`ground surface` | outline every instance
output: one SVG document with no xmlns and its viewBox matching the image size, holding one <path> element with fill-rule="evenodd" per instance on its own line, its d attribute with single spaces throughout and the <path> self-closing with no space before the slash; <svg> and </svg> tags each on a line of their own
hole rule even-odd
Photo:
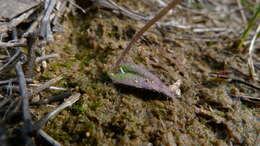
<svg viewBox="0 0 260 146">
<path fill-rule="evenodd" d="M 234 144 L 243 145 L 254 145 L 260 130 L 260 111 L 258 106 L 238 101 L 229 97 L 227 93 L 234 92 L 256 97 L 260 95 L 258 91 L 244 85 L 215 79 L 209 77 L 210 73 L 225 70 L 231 71 L 233 76 L 248 80 L 247 53 L 240 53 L 233 47 L 235 35 L 230 33 L 224 37 L 214 37 L 215 41 L 207 41 L 199 39 L 198 35 L 210 36 L 222 34 L 208 33 L 192 33 L 193 36 L 180 40 L 180 34 L 190 34 L 191 31 L 169 27 L 153 27 L 146 32 L 142 40 L 137 44 L 127 57 L 127 61 L 141 65 L 158 76 L 167 86 L 172 84 L 179 79 L 183 81 L 181 87 L 182 95 L 178 99 L 179 103 L 167 100 L 160 95 L 144 91 L 121 87 L 113 84 L 107 75 L 116 59 L 129 42 L 134 34 L 145 24 L 138 22 L 111 10 L 98 8 L 87 2 L 81 2 L 82 8 L 89 8 L 87 14 L 78 13 L 67 18 L 64 23 L 64 32 L 56 34 L 54 42 L 48 45 L 48 53 L 54 52 L 59 53 L 61 57 L 57 59 L 49 60 L 48 68 L 39 76 L 40 80 L 46 80 L 61 75 L 65 77 L 59 85 L 82 93 L 81 99 L 71 107 L 65 110 L 54 119 L 48 122 L 44 130 L 54 138 L 65 145 L 143 145 L 154 144 L 173 145 L 177 144 L 184 145 L 230 145 Z M 236 1 L 213 1 L 223 5 L 220 10 L 209 3 L 207 8 L 195 3 L 185 7 L 181 6 L 176 9 L 162 21 L 175 20 L 179 23 L 196 27 L 202 26 L 206 28 L 211 27 L 221 27 L 230 28 L 241 31 L 245 27 L 239 18 L 239 12 L 233 12 L 231 16 L 228 10 L 237 8 Z M 117 4 L 145 14 L 156 13 L 160 8 L 156 2 L 153 3 L 135 0 L 128 1 L 118 0 Z M 39 115 L 46 113 L 45 105 L 36 110 Z M 51 111 L 51 107 L 46 108 Z"/>
</svg>

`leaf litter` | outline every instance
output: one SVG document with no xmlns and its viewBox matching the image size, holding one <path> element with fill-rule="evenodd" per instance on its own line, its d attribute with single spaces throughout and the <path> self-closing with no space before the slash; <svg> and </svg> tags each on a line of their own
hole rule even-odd
<svg viewBox="0 0 260 146">
<path fill-rule="evenodd" d="M 119 84 L 135 87 L 136 88 L 145 89 L 158 92 L 163 94 L 166 96 L 171 98 L 171 100 L 176 101 L 176 96 L 180 96 L 180 92 L 178 88 L 176 89 L 175 87 L 174 91 L 170 90 L 170 88 L 165 85 L 160 79 L 150 72 L 143 68 L 139 66 L 134 64 L 124 63 L 125 64 L 120 64 L 120 72 L 118 73 L 110 73 L 110 77 L 114 83 Z"/>
</svg>

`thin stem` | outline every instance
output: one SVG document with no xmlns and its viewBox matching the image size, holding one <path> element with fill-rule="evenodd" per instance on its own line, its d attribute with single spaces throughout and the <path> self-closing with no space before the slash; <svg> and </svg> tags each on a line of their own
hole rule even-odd
<svg viewBox="0 0 260 146">
<path fill-rule="evenodd" d="M 183 0 L 174 0 L 171 2 L 164 8 L 153 18 L 149 21 L 148 22 L 145 26 L 143 26 L 141 30 L 137 33 L 135 35 L 131 41 L 128 45 L 126 49 L 123 52 L 115 64 L 114 69 L 114 71 L 118 70 L 119 66 L 134 44 L 143 34 L 145 32 L 154 24 L 164 16 L 166 15 L 168 11 L 175 7 L 176 5 L 182 1 Z"/>
</svg>

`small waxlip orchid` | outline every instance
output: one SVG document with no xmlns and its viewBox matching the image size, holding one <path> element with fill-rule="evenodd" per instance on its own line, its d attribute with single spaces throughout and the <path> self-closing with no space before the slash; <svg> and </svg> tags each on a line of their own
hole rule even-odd
<svg viewBox="0 0 260 146">
<path fill-rule="evenodd" d="M 143 68 L 135 64 L 125 63 L 124 64 L 120 64 L 120 72 L 118 73 L 114 73 L 110 74 L 110 77 L 115 84 L 119 84 L 133 87 L 143 89 L 145 89 L 158 92 L 159 93 L 161 93 L 169 97 L 173 100 L 177 100 L 176 99 L 175 97 L 180 95 L 180 91 L 179 87 L 181 83 L 181 81 L 180 80 L 170 88 L 165 85 L 159 78 L 150 72 Z"/>
</svg>

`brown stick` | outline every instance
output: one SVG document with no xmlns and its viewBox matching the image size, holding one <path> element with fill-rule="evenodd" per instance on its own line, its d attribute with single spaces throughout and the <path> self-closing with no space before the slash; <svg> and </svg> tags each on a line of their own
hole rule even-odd
<svg viewBox="0 0 260 146">
<path fill-rule="evenodd" d="M 145 26 L 143 26 L 139 32 L 135 34 L 135 35 L 131 41 L 128 45 L 126 49 L 123 52 L 115 64 L 114 69 L 114 71 L 118 70 L 119 66 L 134 44 L 143 34 L 145 32 L 154 24 L 164 16 L 166 15 L 168 11 L 175 7 L 176 5 L 182 1 L 183 0 L 174 0 L 172 1 L 164 8 L 153 18 L 149 21 L 148 22 Z"/>
</svg>

